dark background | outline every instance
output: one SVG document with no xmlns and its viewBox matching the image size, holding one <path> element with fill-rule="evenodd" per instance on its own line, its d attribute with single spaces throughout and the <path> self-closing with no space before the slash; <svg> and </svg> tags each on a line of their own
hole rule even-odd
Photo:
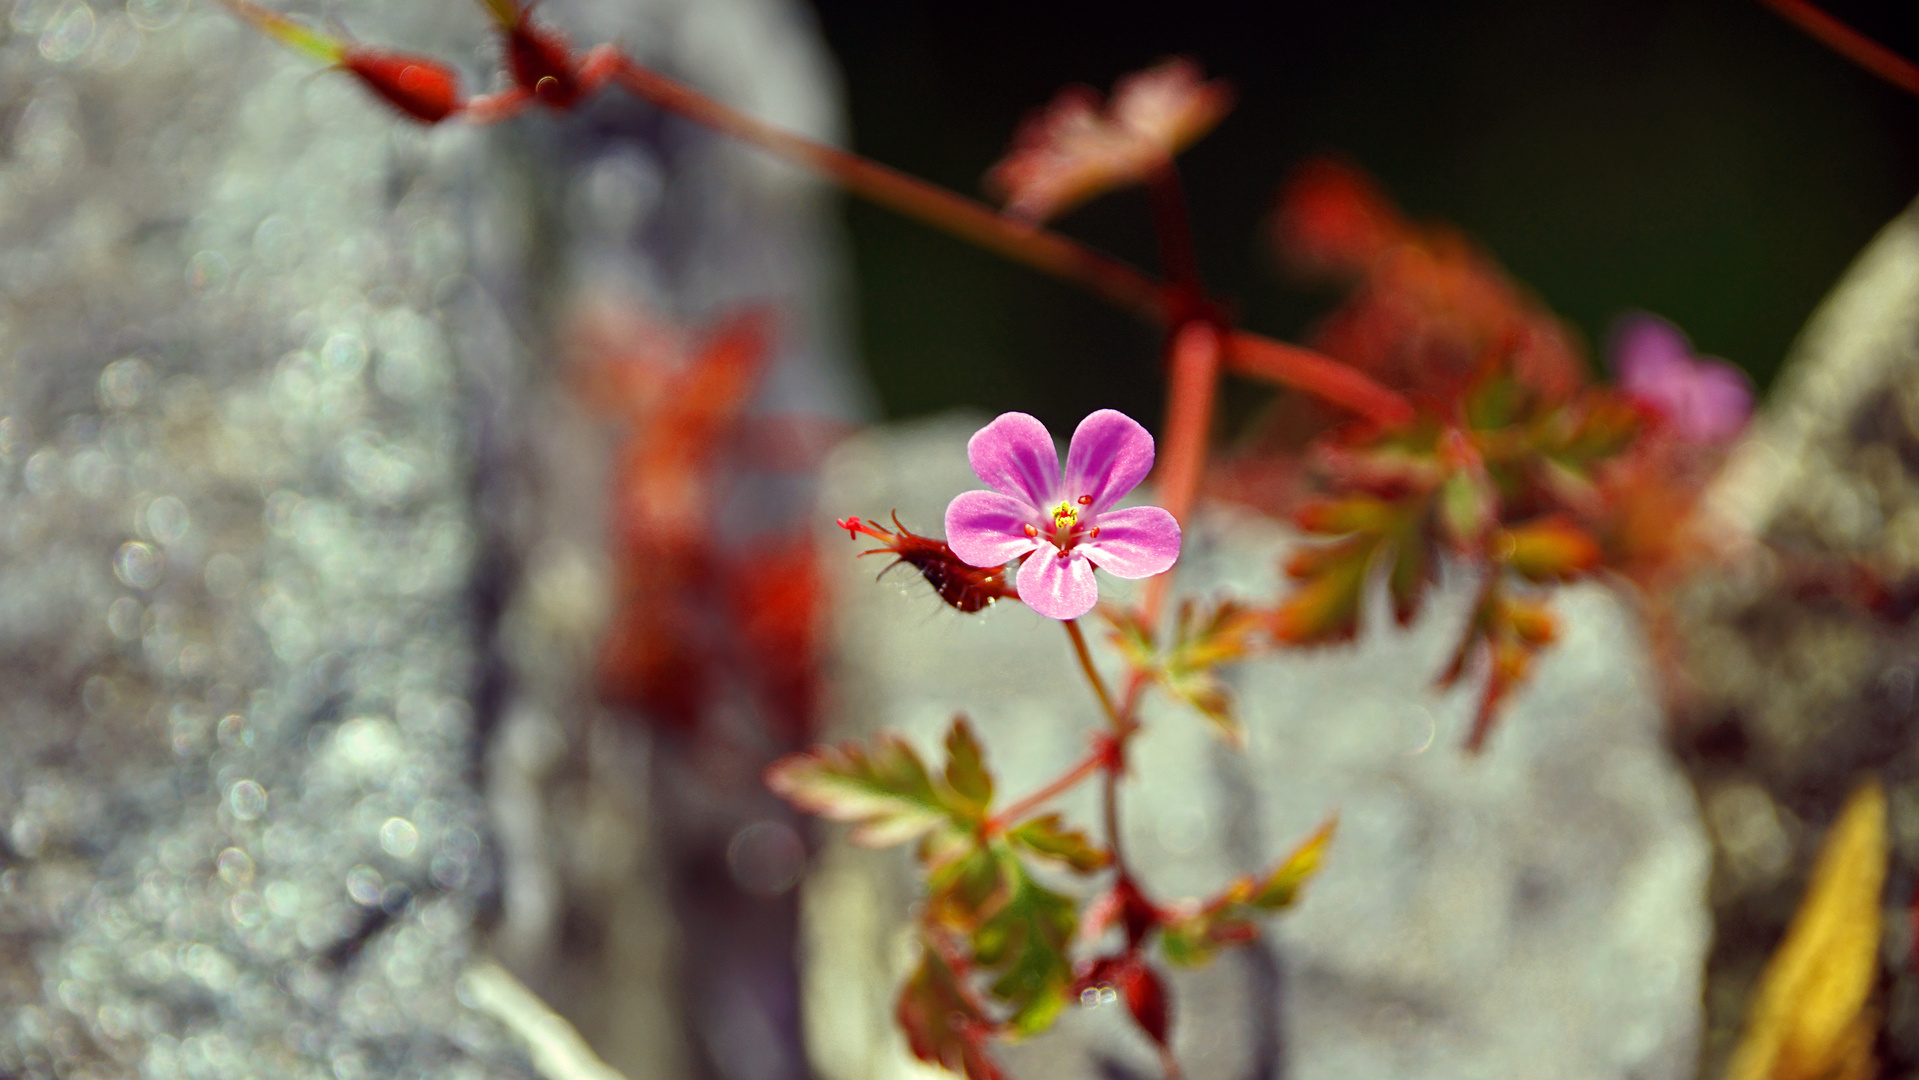
<svg viewBox="0 0 1919 1080">
<path fill-rule="evenodd" d="M 1116 77 L 1172 54 L 1188 55 L 1238 88 L 1237 110 L 1182 158 L 1205 275 L 1247 326 L 1297 341 L 1331 298 L 1300 291 L 1275 270 L 1260 229 L 1276 187 L 1294 166 L 1318 151 L 1338 151 L 1371 171 L 1410 215 L 1458 224 L 1594 343 L 1622 310 L 1644 308 L 1679 322 L 1702 351 L 1734 359 L 1765 385 L 1804 319 L 1861 246 L 1919 190 L 1919 102 L 1860 70 L 1752 0 L 1682 0 L 1676 3 L 1509 0 L 1412 6 L 1380 2 L 1112 4 L 1073 0 L 814 0 L 828 41 L 843 67 L 857 150 L 971 194 L 1024 114 L 1073 81 L 1108 91 Z M 899 418 L 960 405 L 1033 411 L 1062 433 L 1093 407 L 1111 406 L 1156 419 L 1160 402 L 1156 336 L 1146 327 L 1075 290 L 865 204 L 848 204 L 864 354 L 886 414 Z M 1153 251 L 1142 193 L 1110 194 L 1062 218 L 1064 230 L 1150 267 Z M 1829 10 L 1910 57 L 1919 46 L 1910 3 L 1830 3 Z M 1229 413 L 1243 416 L 1265 392 L 1243 384 L 1228 392 Z"/>
</svg>

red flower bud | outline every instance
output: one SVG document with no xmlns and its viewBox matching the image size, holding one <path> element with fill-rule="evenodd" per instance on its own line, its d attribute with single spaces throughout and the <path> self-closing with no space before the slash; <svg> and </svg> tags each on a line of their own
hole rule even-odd
<svg viewBox="0 0 1919 1080">
<path fill-rule="evenodd" d="M 570 107 L 582 96 L 582 86 L 568 46 L 558 34 L 533 25 L 528 15 L 523 11 L 516 22 L 506 31 L 508 66 L 517 84 L 549 107 L 563 109 Z"/>
<path fill-rule="evenodd" d="M 340 65 L 400 111 L 426 124 L 438 123 L 462 107 L 457 74 L 449 67 L 428 58 L 387 52 L 354 46 L 347 49 L 341 57 Z"/>
</svg>

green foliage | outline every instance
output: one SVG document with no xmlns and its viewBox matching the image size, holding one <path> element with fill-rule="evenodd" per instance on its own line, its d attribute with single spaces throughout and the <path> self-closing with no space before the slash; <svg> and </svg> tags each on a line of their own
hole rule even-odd
<svg viewBox="0 0 1919 1080">
<path fill-rule="evenodd" d="M 1083 831 L 1066 827 L 1060 814 L 1049 813 L 1026 822 L 1008 831 L 1006 835 L 1008 841 L 1033 854 L 1060 862 L 1080 873 L 1090 873 L 1107 867 L 1112 861 L 1110 852 L 1094 843 Z"/>
<path fill-rule="evenodd" d="M 1248 876 L 1238 879 L 1211 900 L 1174 911 L 1162 930 L 1159 944 L 1170 963 L 1192 967 L 1209 963 L 1222 947 L 1246 943 L 1258 936 L 1257 917 L 1285 910 L 1295 902 L 1303 885 L 1317 872 L 1335 829 L 1336 821 L 1328 821 L 1269 873 L 1259 877 Z"/>
<path fill-rule="evenodd" d="M 1198 710 L 1226 740 L 1236 745 L 1244 738 L 1233 696 L 1219 676 L 1219 666 L 1247 657 L 1267 627 L 1265 615 L 1231 600 L 1220 602 L 1202 615 L 1190 600 L 1181 604 L 1171 645 L 1161 649 L 1154 646 L 1150 630 L 1131 612 L 1108 615 L 1113 627 L 1110 637 L 1134 670 L 1144 672 L 1169 694 Z"/>
</svg>

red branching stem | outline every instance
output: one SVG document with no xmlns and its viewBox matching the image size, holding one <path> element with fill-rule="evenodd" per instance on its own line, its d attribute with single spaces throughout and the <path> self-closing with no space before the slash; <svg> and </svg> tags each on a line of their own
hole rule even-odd
<svg viewBox="0 0 1919 1080">
<path fill-rule="evenodd" d="M 1225 361 L 1226 371 L 1303 390 L 1331 403 L 1345 407 L 1383 427 L 1396 427 L 1411 422 L 1416 412 L 1407 398 L 1376 382 L 1355 369 L 1316 352 L 1246 332 L 1234 331 L 1228 337 Z"/>
<path fill-rule="evenodd" d="M 1209 322 L 1191 321 L 1179 329 L 1169 341 L 1169 386 L 1157 499 L 1183 526 L 1187 523 L 1202 478 L 1208 440 L 1211 430 L 1221 357 L 1221 341 L 1218 329 Z M 1146 627 L 1156 627 L 1171 585 L 1172 570 L 1148 581 L 1142 606 Z"/>
<path fill-rule="evenodd" d="M 1046 273 L 1079 284 L 1134 313 L 1159 323 L 1176 323 L 1194 315 L 1195 289 L 1169 286 L 1123 262 L 1056 233 L 998 213 L 990 207 L 888 167 L 759 121 L 622 56 L 614 65 L 613 80 L 643 100 L 826 175 L 854 193 Z M 1228 365 L 1236 373 L 1294 388 L 1355 411 L 1378 424 L 1397 424 L 1412 416 L 1411 406 L 1399 395 L 1353 369 L 1314 352 L 1245 332 L 1233 333 Z M 1180 226 L 1190 245 L 1190 227 Z"/>
<path fill-rule="evenodd" d="M 1919 96 L 1919 65 L 1903 57 L 1835 18 L 1807 0 L 1759 0 L 1808 34 L 1860 67 L 1910 94 Z"/>
<path fill-rule="evenodd" d="M 987 825 L 988 833 L 997 833 L 1015 825 L 1041 806 L 1075 787 L 1089 777 L 1107 767 L 1115 753 L 1117 742 L 1111 735 L 1102 734 L 1088 753 L 1064 773 L 1037 790 L 1003 808 Z"/>
<path fill-rule="evenodd" d="M 856 194 L 947 231 L 973 243 L 1050 274 L 1078 282 L 1119 305 L 1157 318 L 1163 305 L 1164 286 L 1133 267 L 1058 234 L 1003 216 L 988 206 L 880 164 L 762 122 L 625 58 L 612 76 L 624 88 L 643 100 L 823 173 Z"/>
<path fill-rule="evenodd" d="M 1153 212 L 1154 226 L 1159 248 L 1162 273 L 1169 279 L 1171 290 L 1186 293 L 1187 303 L 1195 306 L 1203 300 L 1204 292 L 1199 273 L 1196 250 L 1187 203 L 1176 164 L 1169 158 L 1147 181 Z M 1173 321 L 1180 321 L 1194 313 L 1174 312 Z"/>
</svg>

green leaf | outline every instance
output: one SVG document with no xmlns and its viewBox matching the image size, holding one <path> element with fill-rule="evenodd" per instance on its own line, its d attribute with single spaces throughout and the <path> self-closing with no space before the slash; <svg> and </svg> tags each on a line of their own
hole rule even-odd
<svg viewBox="0 0 1919 1080">
<path fill-rule="evenodd" d="M 922 961 L 902 987 L 895 1009 L 896 1020 L 907 1038 L 909 1049 L 918 1059 L 964 1075 L 969 1080 L 1005 1080 L 1004 1074 L 986 1053 L 985 1042 L 995 1028 L 963 988 L 959 976 L 930 943 L 922 942 Z"/>
<path fill-rule="evenodd" d="M 983 967 L 998 972 L 990 992 L 1014 1010 L 1006 1024 L 1012 1033 L 1024 1036 L 1040 1033 L 1051 1025 L 1069 998 L 1073 975 L 1067 952 L 1077 925 L 1077 907 L 1071 899 L 1047 889 L 1032 879 L 1008 848 L 999 847 L 1011 891 L 1006 903 L 984 921 L 973 938 L 975 960 Z"/>
<path fill-rule="evenodd" d="M 804 811 L 857 826 L 850 839 L 863 846 L 882 847 L 909 841 L 949 823 L 949 808 L 914 749 L 897 735 L 882 732 L 873 739 L 870 748 L 858 743 L 818 747 L 780 759 L 767 770 L 765 778 L 769 788 Z"/>
<path fill-rule="evenodd" d="M 1037 855 L 1062 862 L 1081 874 L 1101 870 L 1111 863 L 1110 852 L 1092 842 L 1084 832 L 1066 827 L 1060 814 L 1050 813 L 1021 824 L 1006 834 L 1009 841 Z"/>
<path fill-rule="evenodd" d="M 1191 901 L 1173 908 L 1174 917 L 1163 927 L 1160 938 L 1161 950 L 1171 963 L 1194 968 L 1210 962 L 1221 948 L 1250 942 L 1258 936 L 1257 916 L 1280 912 L 1296 902 L 1301 887 L 1319 868 L 1336 826 L 1336 819 L 1327 821 L 1273 870 L 1260 877 L 1245 876 L 1234 881 L 1227 889 L 1203 904 Z"/>
<path fill-rule="evenodd" d="M 956 717 L 945 741 L 949 760 L 942 775 L 931 774 L 912 747 L 897 735 L 881 732 L 867 745 L 854 742 L 816 748 L 778 760 L 764 774 L 769 788 L 805 811 L 857 826 L 851 839 L 862 846 L 881 847 L 921 838 L 920 859 L 930 864 L 944 862 L 967 843 L 963 835 L 976 832 L 987 822 L 994 785 L 979 743 L 964 715 Z"/>
<path fill-rule="evenodd" d="M 1218 603 L 1206 615 L 1195 617 L 1196 607 L 1189 601 L 1181 605 L 1172 644 L 1165 651 L 1155 649 L 1146 630 L 1131 613 L 1112 617 L 1114 630 L 1110 637 L 1135 670 L 1144 672 L 1166 691 L 1198 710 L 1230 742 L 1237 745 L 1244 735 L 1238 722 L 1234 698 L 1218 674 L 1218 666 L 1241 659 L 1254 649 L 1254 640 L 1266 630 L 1267 620 L 1262 614 L 1231 600 Z"/>
<path fill-rule="evenodd" d="M 949 757 L 945 773 L 946 786 L 959 798 L 956 806 L 968 820 L 984 820 L 994 792 L 994 782 L 984 763 L 983 750 L 968 721 L 962 715 L 956 716 L 944 743 Z"/>
<path fill-rule="evenodd" d="M 1257 885 L 1248 901 L 1253 906 L 1267 912 L 1284 910 L 1295 902 L 1300 889 L 1318 870 L 1336 829 L 1337 818 L 1328 820 Z"/>
</svg>

